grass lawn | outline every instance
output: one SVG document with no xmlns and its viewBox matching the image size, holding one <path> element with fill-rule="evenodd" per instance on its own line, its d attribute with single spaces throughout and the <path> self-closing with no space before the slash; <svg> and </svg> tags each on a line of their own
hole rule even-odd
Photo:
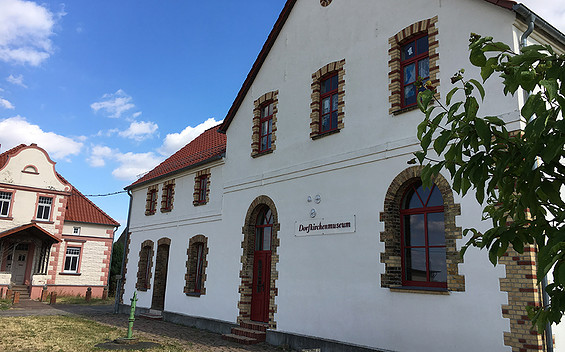
<svg viewBox="0 0 565 352">
<path fill-rule="evenodd" d="M 66 352 L 107 351 L 94 346 L 97 344 L 107 342 L 126 335 L 126 328 L 117 328 L 95 322 L 75 316 L 33 316 L 31 317 L 6 317 L 0 318 L 0 351 L 43 352 Z M 165 351 L 176 352 L 187 351 L 179 344 L 167 344 L 159 348 L 154 348 L 146 351 Z M 145 341 L 150 341 L 146 338 L 141 339 Z"/>
<path fill-rule="evenodd" d="M 109 297 L 105 300 L 97 298 L 92 298 L 88 303 L 83 296 L 57 296 L 56 304 L 73 304 L 96 305 L 105 305 L 114 304 L 114 297 Z"/>
<path fill-rule="evenodd" d="M 10 308 L 11 306 L 12 305 L 10 300 L 4 299 L 0 299 L 0 310 L 6 310 Z"/>
</svg>

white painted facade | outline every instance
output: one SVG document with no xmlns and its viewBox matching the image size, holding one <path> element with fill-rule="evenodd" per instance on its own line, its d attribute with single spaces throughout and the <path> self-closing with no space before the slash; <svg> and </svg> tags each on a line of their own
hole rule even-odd
<svg viewBox="0 0 565 352">
<path fill-rule="evenodd" d="M 385 267 L 379 259 L 385 249 L 379 234 L 385 229 L 378 216 L 383 210 L 385 193 L 396 176 L 409 167 L 407 163 L 419 148 L 415 129 L 424 117 L 418 109 L 393 116 L 389 114 L 389 38 L 411 24 L 438 16 L 439 92 L 443 99 L 451 88 L 450 77 L 461 68 L 465 68 L 467 77 L 479 76 L 479 71 L 468 63 L 468 37 L 471 32 L 494 36 L 497 40 L 514 44 L 523 27 L 513 12 L 482 0 L 423 0 L 417 1 L 334 0 L 328 7 L 322 7 L 319 2 L 298 0 L 227 130 L 227 151 L 223 162 L 202 166 L 132 188 L 129 251 L 124 301 L 134 294 L 141 244 L 147 240 L 171 239 L 165 302 L 165 311 L 235 323 L 239 314 L 238 308 L 243 235 L 242 230 L 249 207 L 256 198 L 263 195 L 273 200 L 280 223 L 277 272 L 274 321 L 277 331 L 310 336 L 396 351 L 512 351 L 504 345 L 503 332 L 510 332 L 510 321 L 502 317 L 501 306 L 507 303 L 507 293 L 501 292 L 499 280 L 506 276 L 504 265 L 492 267 L 485 252 L 469 249 L 458 273 L 465 276 L 465 290 L 442 295 L 394 291 L 380 286 Z M 345 105 L 344 128 L 338 133 L 314 140 L 309 137 L 312 74 L 325 65 L 345 58 Z M 278 109 L 276 127 L 276 149 L 273 153 L 255 158 L 250 157 L 254 101 L 269 91 L 278 91 Z M 188 242 L 199 233 L 207 237 L 206 294 L 199 297 L 186 296 L 184 292 Z M 484 86 L 489 93 L 481 107 L 482 114 L 499 115 L 511 124 L 519 120 L 520 100 L 504 95 L 497 79 L 492 79 Z M 145 216 L 147 187 L 175 178 L 174 208 L 171 212 Z M 481 222 L 481 209 L 472 196 L 462 198 L 454 194 L 455 202 L 461 204 L 461 216 L 456 217 L 456 227 L 486 229 L 488 224 Z M 337 234 L 296 235 L 296 223 L 339 222 L 354 219 L 354 232 L 340 230 Z M 192 206 L 195 173 L 209 166 L 212 172 L 210 202 L 203 206 Z M 151 307 L 153 288 L 139 293 L 138 307 Z M 463 238 L 457 242 L 458 249 L 466 242 Z M 316 218 L 311 218 L 311 209 L 316 210 Z M 319 194 L 320 204 L 313 201 Z"/>
</svg>

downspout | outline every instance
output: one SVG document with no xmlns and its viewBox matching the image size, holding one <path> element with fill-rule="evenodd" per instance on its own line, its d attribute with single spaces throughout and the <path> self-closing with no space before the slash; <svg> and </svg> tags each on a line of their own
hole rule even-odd
<svg viewBox="0 0 565 352">
<path fill-rule="evenodd" d="M 129 239 L 129 231 L 131 215 L 132 203 L 132 197 L 131 190 L 127 189 L 127 193 L 130 198 L 129 200 L 128 215 L 125 231 L 126 236 L 124 239 L 123 255 L 122 259 L 120 277 L 116 284 L 116 291 L 114 309 L 114 314 L 119 313 L 119 309 L 120 299 L 123 295 L 122 288 L 122 283 L 124 279 L 125 264 Z"/>
<path fill-rule="evenodd" d="M 527 39 L 534 30 L 535 26 L 535 22 L 537 18 L 535 14 L 528 10 L 528 26 L 527 30 L 523 33 L 520 39 L 520 48 L 527 46 Z M 547 352 L 553 352 L 553 337 L 551 323 L 547 322 L 545 329 L 545 340 Z M 542 298 L 543 306 L 546 307 L 549 303 L 549 296 L 547 292 L 546 288 L 548 284 L 547 275 L 543 277 L 541 282 L 542 294 Z M 529 96 L 529 93 L 525 92 L 524 101 L 526 101 Z"/>
</svg>

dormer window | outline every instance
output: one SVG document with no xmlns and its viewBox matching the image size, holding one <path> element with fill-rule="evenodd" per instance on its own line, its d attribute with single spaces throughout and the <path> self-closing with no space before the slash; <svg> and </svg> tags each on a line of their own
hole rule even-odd
<svg viewBox="0 0 565 352">
<path fill-rule="evenodd" d="M 73 234 L 76 235 L 80 235 L 80 232 L 81 228 L 79 227 L 73 227 Z"/>
</svg>

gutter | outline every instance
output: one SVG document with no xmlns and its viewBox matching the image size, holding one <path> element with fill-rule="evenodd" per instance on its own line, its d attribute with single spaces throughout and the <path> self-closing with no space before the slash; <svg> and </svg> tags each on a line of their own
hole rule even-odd
<svg viewBox="0 0 565 352">
<path fill-rule="evenodd" d="M 565 34 L 564 34 L 549 23 L 536 14 L 524 5 L 520 3 L 513 6 L 512 9 L 516 13 L 518 18 L 531 25 L 534 22 L 530 21 L 530 20 L 533 15 L 536 29 L 540 30 L 548 34 L 552 38 L 558 42 L 565 47 Z"/>
<path fill-rule="evenodd" d="M 120 278 L 118 280 L 116 284 L 116 288 L 114 308 L 114 314 L 119 314 L 119 305 L 121 300 L 123 303 L 123 299 L 122 285 L 124 278 L 125 265 L 129 240 L 130 233 L 129 231 L 131 215 L 132 205 L 132 199 L 133 199 L 132 195 L 131 190 L 127 190 L 128 196 L 130 197 L 129 201 L 128 216 L 125 231 L 126 236 L 124 239 L 123 256 L 121 266 Z"/>
</svg>

